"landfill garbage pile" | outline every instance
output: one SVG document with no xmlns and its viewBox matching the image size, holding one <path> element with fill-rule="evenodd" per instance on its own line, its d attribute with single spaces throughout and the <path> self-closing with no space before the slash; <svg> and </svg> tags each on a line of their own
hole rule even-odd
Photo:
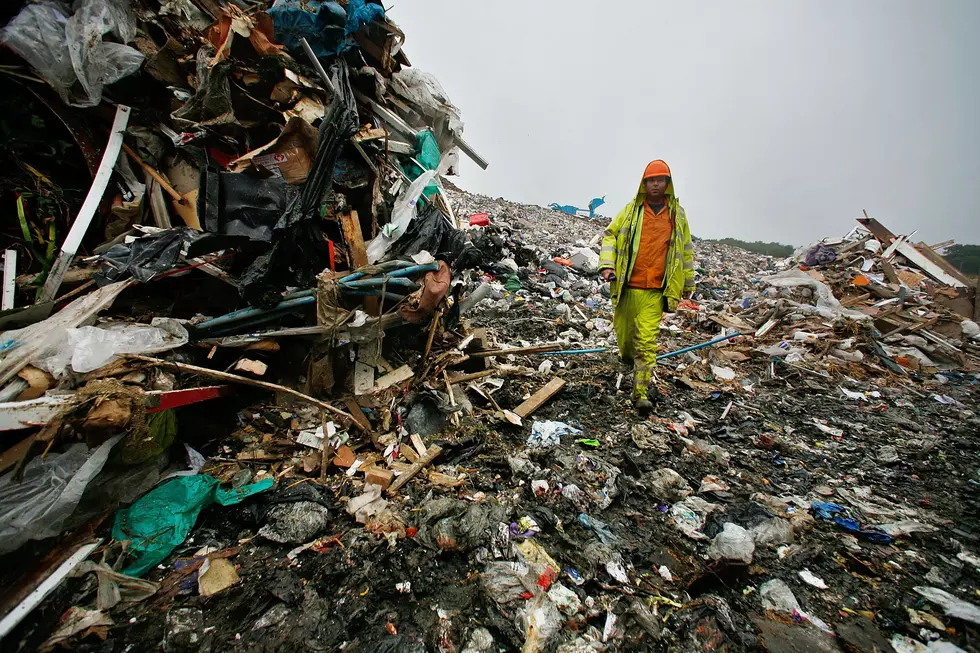
<svg viewBox="0 0 980 653">
<path fill-rule="evenodd" d="M 73 202 L 63 171 L 32 168 L 43 192 L 16 198 L 21 230 L 5 259 L 0 370 L 0 557 L 0 639 L 4 650 L 575 652 L 634 651 L 976 651 L 980 619 L 980 557 L 977 387 L 980 345 L 975 284 L 950 267 L 931 249 L 866 218 L 843 238 L 828 238 L 782 260 L 696 241 L 697 293 L 664 320 L 656 382 L 661 400 L 649 419 L 638 416 L 629 402 L 631 370 L 617 358 L 609 292 L 596 271 L 603 221 L 466 193 L 449 182 L 459 155 L 486 163 L 462 138 L 460 116 L 437 81 L 409 66 L 402 33 L 379 4 L 361 1 L 257 3 L 85 0 L 71 8 L 47 1 L 13 8 L 4 35 L 14 67 L 54 114 L 74 126 L 80 150 L 97 143 L 84 201 Z M 42 210 L 73 208 L 67 230 Z"/>
</svg>

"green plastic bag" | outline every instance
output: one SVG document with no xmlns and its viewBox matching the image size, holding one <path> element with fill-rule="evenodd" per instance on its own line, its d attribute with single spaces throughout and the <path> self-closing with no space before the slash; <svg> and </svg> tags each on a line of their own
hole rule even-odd
<svg viewBox="0 0 980 653">
<path fill-rule="evenodd" d="M 163 560 L 178 546 L 186 540 L 202 508 L 215 503 L 225 506 L 236 504 L 251 496 L 271 488 L 274 483 L 271 477 L 252 484 L 229 490 L 221 489 L 219 480 L 209 475 L 194 475 L 173 478 L 156 487 L 127 508 L 119 510 L 116 514 L 112 535 L 116 541 L 130 540 L 129 550 L 135 554 L 135 561 L 121 572 L 127 575 L 138 577 Z"/>
<path fill-rule="evenodd" d="M 513 274 L 508 277 L 506 282 L 504 286 L 507 291 L 512 292 L 516 292 L 521 289 L 521 285 L 519 277 L 515 274 Z"/>
<path fill-rule="evenodd" d="M 432 131 L 427 129 L 419 132 L 416 137 L 414 158 L 423 168 L 410 161 L 405 167 L 405 172 L 409 179 L 414 180 L 425 170 L 436 170 L 440 164 L 441 154 L 437 143 Z M 427 198 L 439 191 L 434 182 L 426 186 L 422 195 Z"/>
</svg>

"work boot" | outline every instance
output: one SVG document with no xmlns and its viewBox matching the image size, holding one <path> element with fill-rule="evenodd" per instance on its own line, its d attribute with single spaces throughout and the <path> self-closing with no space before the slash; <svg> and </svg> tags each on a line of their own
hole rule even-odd
<svg viewBox="0 0 980 653">
<path fill-rule="evenodd" d="M 634 401 L 634 405 L 638 412 L 643 415 L 649 414 L 653 409 L 653 404 L 648 398 L 644 397 L 640 397 Z"/>
</svg>

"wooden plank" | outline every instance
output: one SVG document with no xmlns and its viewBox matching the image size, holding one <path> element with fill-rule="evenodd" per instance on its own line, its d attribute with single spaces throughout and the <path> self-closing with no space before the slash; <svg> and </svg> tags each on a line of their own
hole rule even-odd
<svg viewBox="0 0 980 653">
<path fill-rule="evenodd" d="M 438 445 L 432 445 L 428 450 L 426 455 L 413 464 L 409 470 L 399 475 L 397 479 L 390 486 L 387 491 L 388 496 L 393 496 L 410 480 L 420 471 L 434 460 L 437 456 L 441 454 L 442 450 Z"/>
<path fill-rule="evenodd" d="M 427 447 L 423 441 L 420 435 L 416 433 L 412 433 L 410 436 L 410 440 L 413 447 L 420 457 L 424 457 L 427 453 Z"/>
<path fill-rule="evenodd" d="M 344 240 L 350 254 L 352 269 L 356 269 L 368 265 L 368 258 L 357 211 L 353 211 L 349 213 L 341 215 L 341 226 Z M 363 297 L 362 304 L 369 315 L 376 316 L 380 314 L 380 305 L 377 297 Z"/>
<path fill-rule="evenodd" d="M 403 457 L 411 463 L 417 462 L 420 456 L 414 451 L 410 445 L 404 443 L 399 445 L 399 452 L 401 455 Z"/>
<path fill-rule="evenodd" d="M 341 226 L 345 242 L 347 245 L 351 254 L 353 270 L 368 265 L 368 258 L 357 212 L 352 211 L 341 216 Z"/>
<path fill-rule="evenodd" d="M 516 414 L 523 419 L 529 416 L 564 388 L 566 381 L 556 377 L 550 381 L 536 392 L 513 411 Z"/>
<path fill-rule="evenodd" d="M 70 575 L 72 571 L 94 551 L 104 541 L 101 539 L 81 546 L 69 557 L 56 568 L 19 604 L 0 620 L 0 638 L 5 637 L 12 631 L 15 626 L 31 612 Z"/>
<path fill-rule="evenodd" d="M 144 402 L 147 407 L 147 414 L 189 405 L 229 395 L 234 391 L 230 385 L 219 385 L 203 387 L 160 392 L 159 394 L 146 394 Z"/>
<path fill-rule="evenodd" d="M 364 413 L 361 407 L 353 397 L 348 396 L 344 400 L 345 405 L 354 420 L 363 431 L 369 434 L 372 430 L 370 422 Z"/>
<path fill-rule="evenodd" d="M 0 431 L 24 429 L 33 426 L 38 426 L 47 424 L 68 409 L 75 399 L 72 395 L 58 395 L 56 396 L 45 396 L 37 399 L 25 401 L 0 403 Z"/>
<path fill-rule="evenodd" d="M 4 472 L 23 458 L 29 450 L 31 446 L 36 440 L 37 434 L 32 434 L 18 443 L 9 448 L 0 455 L 0 473 Z"/>
<path fill-rule="evenodd" d="M 870 218 L 865 211 L 865 217 L 856 220 L 869 230 L 878 240 L 887 245 L 893 241 L 897 237 L 874 218 Z"/>
<path fill-rule="evenodd" d="M 881 255 L 882 259 L 890 261 L 893 257 L 898 247 L 907 240 L 908 236 L 902 235 L 895 240 Z"/>
<path fill-rule="evenodd" d="M 861 303 L 870 298 L 870 293 L 865 293 L 863 294 L 844 298 L 841 302 L 841 306 L 845 307 L 849 307 L 854 306 Z"/>
<path fill-rule="evenodd" d="M 429 482 L 435 485 L 447 487 L 458 487 L 464 484 L 463 479 L 438 472 L 429 472 L 428 477 Z"/>
<path fill-rule="evenodd" d="M 882 259 L 879 263 L 882 270 L 889 283 L 900 284 L 901 282 L 899 277 L 894 267 L 890 261 Z"/>
<path fill-rule="evenodd" d="M 407 364 L 377 379 L 372 390 L 374 392 L 380 391 L 401 383 L 414 377 L 414 372 Z"/>
</svg>

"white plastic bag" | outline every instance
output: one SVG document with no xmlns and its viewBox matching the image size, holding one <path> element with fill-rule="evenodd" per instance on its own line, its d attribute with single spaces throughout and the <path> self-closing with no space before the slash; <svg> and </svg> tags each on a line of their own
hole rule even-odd
<svg viewBox="0 0 980 653">
<path fill-rule="evenodd" d="M 399 240 L 404 234 L 411 222 L 417 216 L 417 203 L 424 189 L 431 181 L 435 175 L 436 171 L 425 171 L 398 197 L 394 204 L 390 222 L 384 226 L 377 236 L 368 243 L 366 248 L 369 263 L 373 264 L 381 260 L 393 244 Z"/>
<path fill-rule="evenodd" d="M 136 34 L 136 22 L 129 3 L 124 0 L 84 0 L 76 4 L 77 11 L 72 16 L 64 4 L 50 0 L 43 0 L 39 3 L 26 5 L 3 30 L 3 41 L 37 70 L 67 103 L 82 107 L 97 106 L 101 101 L 103 87 L 137 71 L 145 57 L 137 50 L 124 44 L 133 40 Z M 103 35 L 113 33 L 121 43 L 103 41 Z"/>
<path fill-rule="evenodd" d="M 801 608 L 794 594 L 787 584 L 782 580 L 777 578 L 767 581 L 760 586 L 760 596 L 762 603 L 764 609 L 791 613 Z"/>
<path fill-rule="evenodd" d="M 65 29 L 69 13 L 62 3 L 43 0 L 39 3 L 26 5 L 5 27 L 2 34 L 3 42 L 34 68 L 59 94 L 64 102 L 68 102 L 68 91 L 77 79 L 72 64 L 65 38 Z"/>
<path fill-rule="evenodd" d="M 71 365 L 74 372 L 85 373 L 101 368 L 119 354 L 143 354 L 156 353 L 180 347 L 188 342 L 189 336 L 185 328 L 177 321 L 166 318 L 154 318 L 150 326 L 139 324 L 125 324 L 113 325 L 108 328 L 84 327 L 69 330 L 68 334 L 72 349 Z"/>
<path fill-rule="evenodd" d="M 833 318 L 843 316 L 856 321 L 862 321 L 872 319 L 859 311 L 844 308 L 836 298 L 829 287 L 798 269 L 793 269 L 760 278 L 763 284 L 779 288 L 807 287 L 812 290 L 817 299 L 816 306 L 820 313 L 829 318 Z"/>
<path fill-rule="evenodd" d="M 65 33 L 73 67 L 85 94 L 76 104 L 80 106 L 95 106 L 101 102 L 103 87 L 137 71 L 143 62 L 144 56 L 137 49 L 121 44 L 132 41 L 136 33 L 136 23 L 129 3 L 124 0 L 83 0 L 82 4 L 67 22 Z M 122 43 L 103 41 L 103 35 L 114 33 Z"/>
<path fill-rule="evenodd" d="M 34 363 L 57 378 L 63 375 L 69 365 L 76 373 L 87 373 L 102 367 L 121 354 L 150 354 L 169 350 L 185 345 L 189 339 L 187 331 L 178 321 L 168 318 L 154 318 L 150 325 L 141 324 L 121 323 L 100 327 L 89 326 L 65 329 L 53 348 Z"/>
<path fill-rule="evenodd" d="M 73 444 L 66 452 L 36 457 L 26 464 L 22 480 L 17 480 L 13 471 L 0 478 L 0 555 L 13 551 L 31 539 L 42 539 L 58 535 L 64 522 L 73 513 L 90 481 L 101 471 L 112 448 L 123 436 L 114 436 L 92 451 L 82 443 Z"/>
<path fill-rule="evenodd" d="M 730 522 L 724 524 L 722 532 L 715 536 L 708 550 L 708 555 L 715 560 L 726 560 L 751 564 L 755 548 L 751 534 L 742 527 Z"/>
</svg>

